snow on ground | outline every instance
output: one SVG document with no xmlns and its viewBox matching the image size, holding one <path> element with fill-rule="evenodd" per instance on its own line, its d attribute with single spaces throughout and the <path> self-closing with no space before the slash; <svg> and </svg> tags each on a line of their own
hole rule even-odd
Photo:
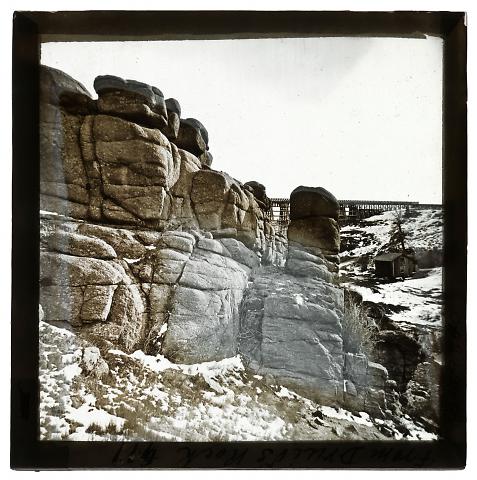
<svg viewBox="0 0 477 480">
<path fill-rule="evenodd" d="M 174 364 L 161 356 L 154 357 L 139 351 L 129 354 L 113 348 L 102 349 L 102 357 L 109 365 L 110 373 L 99 379 L 82 371 L 82 352 L 89 344 L 72 333 L 41 321 L 40 326 L 40 377 L 41 393 L 40 416 L 40 438 L 44 440 L 54 439 L 88 441 L 246 441 L 269 440 L 333 440 L 352 439 L 375 440 L 389 438 L 402 439 L 403 435 L 390 423 L 387 436 L 381 434 L 379 422 L 362 413 L 355 415 L 344 410 L 321 406 L 314 401 L 303 397 L 283 386 L 270 384 L 260 375 L 253 375 L 245 369 L 239 356 L 218 361 L 191 365 Z M 422 436 L 429 435 L 413 423 L 412 428 Z"/>
<path fill-rule="evenodd" d="M 294 428 L 283 415 L 283 410 L 257 400 L 259 379 L 245 377 L 243 364 L 239 356 L 220 361 L 189 365 L 173 364 L 162 356 L 154 357 L 139 351 L 129 354 L 112 349 L 103 354 L 111 370 L 111 375 L 98 379 L 82 375 L 81 363 L 83 348 L 87 346 L 86 342 L 82 342 L 72 333 L 41 321 L 40 326 L 40 382 L 41 386 L 40 423 L 40 438 L 46 440 L 165 440 L 187 441 L 228 440 L 274 440 L 288 438 L 288 433 Z M 306 405 L 297 401 L 294 407 L 298 412 Z"/>
<path fill-rule="evenodd" d="M 372 426 L 373 424 L 368 414 L 364 412 L 360 412 L 359 416 L 354 415 L 347 411 L 341 408 L 338 409 L 326 406 L 322 406 L 318 408 L 324 415 L 331 418 L 335 418 L 357 423 L 364 425 Z"/>
<path fill-rule="evenodd" d="M 125 419 L 115 416 L 100 408 L 96 408 L 96 399 L 94 395 L 85 393 L 84 388 L 81 392 L 84 403 L 77 408 L 71 407 L 66 415 L 66 419 L 70 423 L 78 425 L 73 433 L 67 436 L 68 440 L 88 441 L 92 437 L 97 437 L 96 429 L 100 432 L 107 429 L 116 432 L 120 432 L 124 425 Z"/>
<path fill-rule="evenodd" d="M 217 361 L 189 365 L 173 364 L 160 355 L 156 357 L 144 354 L 141 350 L 128 355 L 111 349 L 108 353 L 137 361 L 139 365 L 154 374 L 163 375 L 165 371 L 169 374 L 165 379 L 158 376 L 156 385 L 142 390 L 141 400 L 148 405 L 152 397 L 160 402 L 159 410 L 152 404 L 151 415 L 143 419 L 142 435 L 147 438 L 156 440 L 215 441 L 226 440 L 231 441 L 268 439 L 269 440 L 286 439 L 288 428 L 286 422 L 273 410 L 256 402 L 257 393 L 255 389 L 252 396 L 250 386 L 241 391 L 249 382 L 243 377 L 244 367 L 239 356 Z M 170 388 L 176 385 L 180 388 Z"/>
<path fill-rule="evenodd" d="M 357 225 L 349 225 L 342 227 L 340 231 L 343 240 L 349 236 L 353 237 L 359 245 L 339 254 L 343 257 L 358 257 L 364 255 L 375 255 L 381 247 L 389 241 L 389 235 L 395 215 L 393 210 L 361 220 Z M 443 223 L 441 210 L 413 210 L 411 217 L 404 217 L 403 229 L 407 236 L 407 246 L 416 249 L 442 249 L 443 239 Z"/>
<path fill-rule="evenodd" d="M 388 243 L 395 213 L 389 211 L 360 221 L 358 224 L 345 226 L 341 230 L 343 245 L 349 247 L 340 254 L 342 260 L 340 267 L 344 280 L 343 286 L 360 293 L 365 301 L 403 307 L 403 310 L 388 314 L 392 321 L 415 325 L 423 325 L 440 326 L 442 313 L 442 268 L 434 268 L 421 271 L 416 277 L 390 283 L 384 279 L 374 278 L 374 267 L 361 268 L 359 256 L 367 255 L 372 258 Z M 412 210 L 411 215 L 403 217 L 403 229 L 406 234 L 406 246 L 418 250 L 441 250 L 443 242 L 442 221 L 442 210 Z"/>
<path fill-rule="evenodd" d="M 398 322 L 404 322 L 414 324 L 435 325 L 439 325 L 441 321 L 442 307 L 442 268 L 438 267 L 430 270 L 427 277 L 414 279 L 412 278 L 392 283 L 378 284 L 371 288 L 350 283 L 346 286 L 362 295 L 364 301 L 406 307 L 407 309 L 390 315 L 391 320 Z"/>
<path fill-rule="evenodd" d="M 101 347 L 101 355 L 109 366 L 109 373 L 98 379 L 82 369 L 84 348 L 92 345 L 71 332 L 40 321 L 40 438 L 44 440 L 187 441 L 307 440 L 380 439 L 430 440 L 436 438 L 404 416 L 398 429 L 391 420 L 374 419 L 362 412 L 356 414 L 340 409 L 322 406 L 310 399 L 304 398 L 282 385 L 270 385 L 262 375 L 253 375 L 245 369 L 239 356 L 218 361 L 191 365 L 174 364 L 161 355 L 151 356 L 139 350 L 128 355 L 110 345 Z M 342 237 L 352 240 L 351 249 L 343 253 L 341 266 L 351 281 L 345 285 L 360 293 L 364 300 L 403 307 L 401 311 L 390 314 L 392 320 L 409 324 L 440 325 L 442 278 L 442 268 L 428 270 L 427 276 L 389 283 L 371 281 L 371 273 L 361 271 L 353 259 L 365 254 L 373 255 L 388 241 L 393 215 L 391 211 L 365 220 L 357 226 L 347 226 L 342 229 Z M 427 210 L 405 220 L 411 245 L 415 248 L 442 248 L 442 212 Z M 298 293 L 295 300 L 300 303 L 303 299 Z"/>
<path fill-rule="evenodd" d="M 357 257 L 363 255 L 375 254 L 379 248 L 387 242 L 389 238 L 389 234 L 393 218 L 393 212 L 389 211 L 382 214 L 378 215 L 362 220 L 359 225 L 348 225 L 341 228 L 340 233 L 341 237 L 345 238 L 350 235 L 358 239 L 358 246 L 341 254 L 342 255 Z"/>
<path fill-rule="evenodd" d="M 40 332 L 39 376 L 40 388 L 40 434 L 42 438 L 54 440 L 61 440 L 69 434 L 69 424 L 63 414 L 71 409 L 71 401 L 70 394 L 72 383 L 75 377 L 81 373 L 80 363 L 82 351 L 75 335 L 65 330 L 40 322 L 39 328 Z M 52 344 L 56 348 L 51 348 Z"/>
</svg>

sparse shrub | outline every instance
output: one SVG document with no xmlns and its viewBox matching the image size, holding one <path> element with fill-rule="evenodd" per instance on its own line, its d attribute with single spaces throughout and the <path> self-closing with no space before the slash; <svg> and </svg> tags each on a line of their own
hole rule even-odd
<svg viewBox="0 0 477 480">
<path fill-rule="evenodd" d="M 65 412 L 65 407 L 62 405 L 56 404 L 48 408 L 48 414 L 54 417 L 60 417 L 64 416 Z"/>
<path fill-rule="evenodd" d="M 116 435 L 121 432 L 121 427 L 120 427 L 113 422 L 110 422 L 103 431 L 108 434 L 112 435 Z"/>
<path fill-rule="evenodd" d="M 100 425 L 93 422 L 87 427 L 86 432 L 87 433 L 94 433 L 99 434 L 103 433 L 103 427 Z"/>
<path fill-rule="evenodd" d="M 372 319 L 368 317 L 366 307 L 351 295 L 345 296 L 344 314 L 342 326 L 343 330 L 343 344 L 345 352 L 354 353 L 364 353 L 368 358 L 372 358 L 375 344 L 376 328 Z"/>
<path fill-rule="evenodd" d="M 68 424 L 69 431 L 67 435 L 67 436 L 75 432 L 77 428 L 82 426 L 82 424 L 74 420 L 68 420 Z"/>
<path fill-rule="evenodd" d="M 132 428 L 137 424 L 139 415 L 137 410 L 133 407 L 128 406 L 123 400 L 114 410 L 114 414 L 119 417 L 124 419 L 126 421 L 125 424 L 128 428 Z M 141 413 L 145 410 L 141 409 Z"/>
<path fill-rule="evenodd" d="M 255 354 L 260 347 L 262 334 L 260 330 L 254 326 L 250 324 L 246 325 L 242 324 L 238 336 L 238 342 L 240 350 L 240 353 L 243 359 L 245 365 L 249 365 Z"/>
<path fill-rule="evenodd" d="M 93 423 L 90 424 L 86 430 L 86 433 L 94 433 L 98 435 L 105 434 L 116 435 L 119 433 L 117 425 L 113 422 L 107 423 L 109 424 L 105 427 L 102 426 L 93 422 Z"/>
<path fill-rule="evenodd" d="M 223 431 L 218 431 L 220 432 L 215 432 L 209 433 L 209 437 L 208 440 L 212 442 L 224 442 L 228 441 L 228 439 L 227 432 Z"/>
</svg>

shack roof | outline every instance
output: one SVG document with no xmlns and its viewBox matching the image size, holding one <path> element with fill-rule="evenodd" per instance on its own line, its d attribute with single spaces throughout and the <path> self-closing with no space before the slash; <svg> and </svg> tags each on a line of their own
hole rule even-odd
<svg viewBox="0 0 477 480">
<path fill-rule="evenodd" d="M 393 261 L 398 258 L 404 255 L 403 253 L 396 253 L 392 252 L 390 253 L 386 253 L 379 255 L 375 257 L 375 261 Z"/>
</svg>

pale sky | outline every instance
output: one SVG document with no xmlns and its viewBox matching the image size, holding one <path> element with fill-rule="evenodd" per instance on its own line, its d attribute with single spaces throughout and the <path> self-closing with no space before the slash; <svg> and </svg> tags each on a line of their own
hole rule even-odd
<svg viewBox="0 0 477 480">
<path fill-rule="evenodd" d="M 166 98 L 173 97 L 180 101 L 183 118 L 195 117 L 208 129 L 210 150 L 214 157 L 212 168 L 226 172 L 242 182 L 254 180 L 264 184 L 270 197 L 287 197 L 297 185 L 320 186 L 329 190 L 339 199 L 401 200 L 428 203 L 442 203 L 442 39 L 432 37 L 425 39 L 331 37 L 327 38 L 306 38 L 227 40 L 47 43 L 42 45 L 42 63 L 62 70 L 81 82 L 95 96 L 93 81 L 96 76 L 110 74 L 151 84 L 161 89 Z"/>
</svg>

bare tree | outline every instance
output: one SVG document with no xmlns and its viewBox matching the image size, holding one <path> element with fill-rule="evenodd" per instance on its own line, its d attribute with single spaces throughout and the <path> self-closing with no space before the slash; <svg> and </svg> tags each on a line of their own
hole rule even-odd
<svg viewBox="0 0 477 480">
<path fill-rule="evenodd" d="M 404 215 L 400 209 L 393 212 L 393 220 L 390 232 L 389 248 L 392 250 L 400 249 L 404 254 L 409 250 L 406 249 L 405 242 L 407 239 L 407 232 L 403 229 L 404 219 Z"/>
</svg>

